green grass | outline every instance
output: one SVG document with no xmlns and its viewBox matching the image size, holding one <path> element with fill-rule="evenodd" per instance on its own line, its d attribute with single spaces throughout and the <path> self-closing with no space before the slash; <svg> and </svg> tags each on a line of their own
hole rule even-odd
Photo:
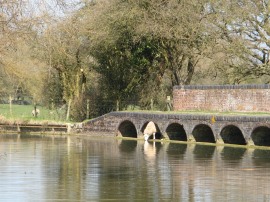
<svg viewBox="0 0 270 202">
<path fill-rule="evenodd" d="M 221 115 L 228 116 L 269 116 L 270 114 L 270 113 L 266 112 L 231 112 L 229 111 L 225 112 L 209 111 L 174 111 L 174 113 L 184 113 L 195 114 L 212 115 L 219 115 L 223 116 Z"/>
<path fill-rule="evenodd" d="M 32 114 L 32 110 L 34 109 L 34 106 L 30 105 L 13 105 L 12 104 L 11 109 L 9 104 L 0 104 L 0 119 L 5 120 L 11 121 L 32 122 L 39 122 L 46 121 L 57 122 L 64 121 L 65 116 L 65 112 L 60 110 L 50 110 L 44 107 L 38 106 L 36 108 L 40 110 L 40 114 L 36 117 L 35 118 Z"/>
<path fill-rule="evenodd" d="M 191 110 L 189 111 L 164 111 L 146 110 L 131 110 L 129 109 L 124 111 L 129 112 L 138 112 L 155 113 L 159 113 L 176 114 L 187 114 L 204 115 L 212 115 L 219 116 L 217 115 L 224 116 L 270 116 L 270 113 L 268 112 L 228 112 L 230 111 L 226 112 L 208 111 Z"/>
<path fill-rule="evenodd" d="M 8 104 L 0 104 L 0 121 L 17 122 L 45 122 L 43 121 L 50 122 L 66 122 L 65 119 L 65 110 L 50 110 L 44 107 L 40 106 L 36 107 L 40 110 L 40 113 L 37 118 L 32 116 L 32 111 L 35 107 L 32 105 L 12 105 L 10 110 L 10 105 Z M 220 115 L 229 116 L 270 116 L 270 113 L 264 112 L 226 112 L 204 111 L 163 111 L 139 110 L 135 108 L 131 109 L 129 109 L 125 111 L 132 112 L 139 112 L 152 113 L 185 114 L 210 115 L 216 116 Z"/>
</svg>

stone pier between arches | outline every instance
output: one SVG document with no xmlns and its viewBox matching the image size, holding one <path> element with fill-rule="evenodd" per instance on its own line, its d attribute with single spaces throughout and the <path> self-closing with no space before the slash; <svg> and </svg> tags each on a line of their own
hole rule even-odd
<svg viewBox="0 0 270 202">
<path fill-rule="evenodd" d="M 203 115 L 193 114 L 165 113 L 127 112 L 112 112 L 84 123 L 83 126 L 84 133 L 97 131 L 109 133 L 113 136 L 123 137 L 138 138 L 143 139 L 143 132 L 147 124 L 151 121 L 155 123 L 157 130 L 156 139 L 160 139 L 165 138 L 170 140 L 181 141 L 209 142 L 210 143 L 246 145 L 270 146 L 270 116 L 266 116 L 226 115 L 217 115 L 209 114 Z"/>
</svg>

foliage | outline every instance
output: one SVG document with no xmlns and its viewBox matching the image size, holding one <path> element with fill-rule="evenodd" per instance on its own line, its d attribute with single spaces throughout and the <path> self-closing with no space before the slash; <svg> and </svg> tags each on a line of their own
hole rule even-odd
<svg viewBox="0 0 270 202">
<path fill-rule="evenodd" d="M 216 29 L 220 30 L 221 36 L 219 39 L 219 49 L 217 49 L 219 61 L 213 67 L 227 77 L 227 83 L 234 83 L 234 84 L 255 82 L 260 83 L 268 83 L 270 80 L 269 67 L 269 49 L 270 51 L 269 40 L 270 32 L 269 27 L 270 1 L 258 0 L 255 1 L 251 0 L 231 1 L 227 0 L 228 1 L 217 2 L 213 1 L 209 8 L 218 14 L 215 23 Z"/>
<path fill-rule="evenodd" d="M 44 83 L 43 92 L 43 99 L 42 97 L 43 103 L 44 105 L 51 109 L 53 109 L 57 107 L 61 107 L 64 103 L 63 102 L 63 97 L 62 93 L 63 93 L 62 85 L 60 80 L 60 76 L 56 73 L 51 73 L 50 77 L 48 80 L 48 82 Z"/>
<path fill-rule="evenodd" d="M 50 0 L 50 7 L 47 2 L 42 0 L 38 1 L 18 0 L 0 0 L 0 29 L 1 27 L 0 36 L 0 76 L 1 80 L 0 85 L 0 94 L 6 96 L 10 96 L 13 98 L 17 88 L 22 88 L 24 93 L 29 97 L 32 97 L 34 102 L 42 102 L 42 88 L 47 71 L 44 60 L 42 61 L 37 57 L 39 50 L 37 50 L 35 45 L 37 37 L 44 29 L 46 23 L 52 20 L 51 15 L 52 5 L 55 5 L 53 9 L 61 8 L 65 5 L 64 0 Z"/>
<path fill-rule="evenodd" d="M 166 97 L 172 95 L 172 89 L 174 85 L 202 84 L 233 84 L 254 82 L 261 83 L 270 83 L 269 58 L 270 45 L 269 40 L 270 33 L 269 26 L 270 2 L 266 0 L 226 0 L 222 1 L 214 0 L 191 0 L 187 1 L 171 0 L 124 0 L 74 1 L 68 14 L 65 9 L 70 1 L 64 0 L 56 0 L 49 3 L 42 0 L 37 11 L 32 11 L 31 6 L 32 2 L 18 0 L 10 1 L 0 1 L 0 25 L 2 29 L 0 33 L 0 94 L 7 96 L 14 94 L 14 89 L 20 87 L 37 102 L 43 103 L 52 109 L 63 106 L 64 110 L 72 120 L 82 120 L 86 118 L 87 100 L 91 103 L 89 110 L 90 117 L 94 117 L 112 110 L 122 110 L 134 106 L 141 109 L 150 109 L 154 103 L 154 108 L 161 110 L 166 109 Z"/>
<path fill-rule="evenodd" d="M 127 98 L 131 95 L 135 95 L 141 98 L 142 102 L 149 100 L 145 104 L 149 102 L 153 94 L 157 94 L 154 100 L 165 99 L 166 95 L 171 95 L 172 85 L 182 85 L 190 83 L 197 64 L 200 59 L 207 56 L 211 51 L 211 47 L 215 46 L 215 40 L 212 40 L 218 35 L 213 31 L 209 30 L 210 23 L 208 20 L 209 13 L 205 13 L 205 5 L 207 1 L 201 1 L 193 0 L 188 2 L 170 1 L 123 1 L 115 0 L 110 2 L 104 1 L 99 1 L 94 5 L 88 7 L 81 11 L 88 29 L 88 36 L 90 40 L 90 53 L 95 59 L 95 70 L 101 74 L 106 94 L 113 100 L 122 100 Z"/>
</svg>

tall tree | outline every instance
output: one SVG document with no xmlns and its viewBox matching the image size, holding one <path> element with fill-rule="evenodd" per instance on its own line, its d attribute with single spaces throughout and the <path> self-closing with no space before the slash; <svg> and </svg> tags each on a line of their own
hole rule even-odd
<svg viewBox="0 0 270 202">
<path fill-rule="evenodd" d="M 212 17 L 214 13 L 209 11 L 208 6 L 208 1 L 194 0 L 186 1 L 168 0 L 170 1 L 156 0 L 126 0 L 122 1 L 118 0 L 109 1 L 103 0 L 82 9 L 81 12 L 85 17 L 86 27 L 88 27 L 88 35 L 91 42 L 91 53 L 96 60 L 96 70 L 102 74 L 104 82 L 108 84 L 109 88 L 108 92 L 112 92 L 120 97 L 114 99 L 121 99 L 137 92 L 143 93 L 140 96 L 145 100 L 149 101 L 154 94 L 158 95 L 160 91 L 169 95 L 173 85 L 182 85 L 189 84 L 191 81 L 199 60 L 210 55 L 216 43 L 217 34 L 215 29 L 211 29 Z"/>
<path fill-rule="evenodd" d="M 219 68 L 227 77 L 227 83 L 259 82 L 266 83 L 270 82 L 270 68 L 269 57 L 270 45 L 269 41 L 270 37 L 270 24 L 269 20 L 270 16 L 270 2 L 267 0 L 242 0 L 236 1 L 226 0 L 228 1 L 214 2 L 208 7 L 214 12 L 218 13 L 215 24 L 217 29 L 219 29 L 222 37 L 219 39 L 220 49 L 219 51 L 220 55 L 220 60 L 216 64 Z"/>
<path fill-rule="evenodd" d="M 44 29 L 47 23 L 53 19 L 50 17 L 54 11 L 61 12 L 60 7 L 62 8 L 65 4 L 66 0 L 52 0 L 49 4 L 42 0 L 37 1 L 33 0 L 1 0 L 0 3 L 0 69 L 1 67 L 0 75 L 3 79 L 0 88 L 0 93 L 5 94 L 14 94 L 14 86 L 22 85 L 30 94 L 36 98 L 41 96 L 36 92 L 41 92 L 41 85 L 32 85 L 35 79 L 37 84 L 41 83 L 40 79 L 44 73 L 44 62 L 37 62 L 36 54 L 37 50 L 33 45 L 38 36 Z M 53 3 L 56 6 L 52 6 Z"/>
</svg>

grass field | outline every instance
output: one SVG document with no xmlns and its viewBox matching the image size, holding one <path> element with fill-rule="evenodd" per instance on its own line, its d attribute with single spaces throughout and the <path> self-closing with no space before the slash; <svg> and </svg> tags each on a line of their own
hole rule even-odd
<svg viewBox="0 0 270 202">
<path fill-rule="evenodd" d="M 268 112 L 231 112 L 233 111 L 229 112 L 208 111 L 201 111 L 197 110 L 181 111 L 163 111 L 145 110 L 126 110 L 124 111 L 131 112 L 145 112 L 152 113 L 156 113 L 179 114 L 187 114 L 202 115 L 206 115 L 223 116 L 270 116 L 270 113 Z"/>
<path fill-rule="evenodd" d="M 40 113 L 37 118 L 32 115 L 32 110 L 34 109 L 34 105 L 17 105 L 13 104 L 10 109 L 10 104 L 0 104 L 0 122 L 3 121 L 12 122 L 16 121 L 17 122 L 31 122 L 29 123 L 36 122 L 66 122 L 65 117 L 66 119 L 66 113 L 64 109 L 60 110 L 61 109 L 50 110 L 44 107 L 40 106 L 36 108 L 40 110 Z M 135 112 L 160 113 L 166 113 L 187 114 L 208 115 L 219 116 L 217 115 L 234 116 L 270 116 L 270 113 L 261 112 L 251 112 L 247 113 L 243 112 L 242 113 L 238 112 L 219 112 L 191 111 L 169 111 L 171 112 L 165 111 L 155 111 L 135 110 L 128 110 L 126 111 Z"/>
<path fill-rule="evenodd" d="M 0 104 L 0 119 L 12 121 L 13 120 L 17 120 L 30 122 L 49 121 L 55 121 L 59 122 L 60 121 L 64 121 L 65 117 L 65 111 L 57 110 L 50 110 L 44 107 L 38 106 L 37 107 L 40 111 L 40 113 L 37 118 L 32 115 L 32 111 L 35 107 L 31 105 L 12 105 L 11 108 L 9 104 Z"/>
</svg>

